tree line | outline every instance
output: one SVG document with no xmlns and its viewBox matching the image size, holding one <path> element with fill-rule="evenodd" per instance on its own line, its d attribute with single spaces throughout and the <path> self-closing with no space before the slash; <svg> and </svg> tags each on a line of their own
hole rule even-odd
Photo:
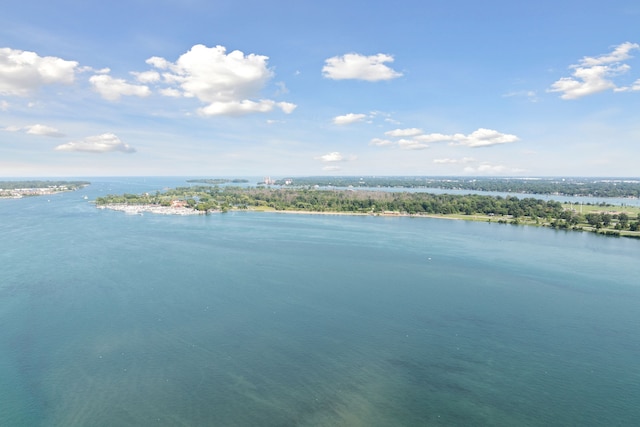
<svg viewBox="0 0 640 427">
<path fill-rule="evenodd" d="M 173 200 L 184 200 L 189 206 L 199 210 L 219 210 L 223 208 L 236 208 L 267 207 L 277 210 L 294 210 L 320 212 L 376 213 L 393 212 L 412 214 L 463 214 L 508 215 L 516 218 L 525 216 L 534 217 L 557 217 L 563 212 L 562 203 L 531 198 L 499 197 L 480 195 L 459 195 L 406 192 L 359 191 L 280 188 L 254 188 L 193 186 L 176 188 L 162 193 L 155 193 L 111 195 L 97 198 L 95 204 L 153 204 L 169 206 Z"/>
<path fill-rule="evenodd" d="M 90 184 L 88 181 L 61 181 L 39 180 L 24 180 L 20 181 L 0 181 L 0 189 L 5 190 L 23 189 L 42 188 L 51 188 L 64 187 L 69 190 L 75 190 Z"/>
<path fill-rule="evenodd" d="M 640 197 L 640 179 L 566 178 L 540 178 L 532 179 L 510 178 L 480 177 L 471 178 L 467 177 L 449 177 L 445 178 L 423 177 L 374 177 L 305 177 L 289 178 L 275 181 L 275 185 L 284 185 L 288 182 L 295 186 L 349 187 L 370 188 L 378 187 L 397 188 L 432 188 L 446 190 L 461 190 L 515 193 L 519 193 L 572 196 L 607 197 Z"/>
<path fill-rule="evenodd" d="M 447 215 L 483 215 L 498 222 L 525 223 L 550 226 L 561 229 L 582 229 L 586 226 L 593 230 L 619 235 L 622 230 L 640 231 L 640 213 L 635 219 L 625 212 L 616 214 L 592 212 L 583 215 L 572 209 L 565 209 L 560 202 L 530 198 L 506 197 L 472 194 L 467 195 L 435 194 L 420 192 L 391 192 L 367 190 L 328 190 L 305 188 L 191 186 L 172 189 L 162 192 L 135 194 L 109 195 L 97 198 L 95 204 L 100 205 L 117 204 L 170 206 L 176 201 L 182 201 L 189 208 L 204 212 L 219 211 L 225 212 L 232 209 L 271 209 L 279 211 L 326 212 L 372 214 Z"/>
</svg>

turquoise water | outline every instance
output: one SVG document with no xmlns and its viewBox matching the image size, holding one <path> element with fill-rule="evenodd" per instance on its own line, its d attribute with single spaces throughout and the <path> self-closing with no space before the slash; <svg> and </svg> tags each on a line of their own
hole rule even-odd
<svg viewBox="0 0 640 427">
<path fill-rule="evenodd" d="M 640 418 L 640 265 L 640 241 L 528 227 L 431 219 L 231 213 L 197 217 L 141 216 L 98 210 L 81 197 L 116 192 L 142 192 L 183 184 L 182 179 L 102 179 L 78 192 L 37 199 L 0 200 L 0 426 L 419 426 L 566 426 L 634 426 Z"/>
</svg>

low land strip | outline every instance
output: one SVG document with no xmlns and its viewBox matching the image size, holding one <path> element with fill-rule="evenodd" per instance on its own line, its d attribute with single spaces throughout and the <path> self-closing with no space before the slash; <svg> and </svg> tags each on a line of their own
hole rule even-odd
<svg viewBox="0 0 640 427">
<path fill-rule="evenodd" d="M 31 180 L 29 181 L 0 181 L 0 198 L 18 198 L 36 196 L 49 195 L 62 192 L 75 191 L 90 184 L 88 181 L 49 181 Z"/>
<path fill-rule="evenodd" d="M 306 213 L 430 217 L 552 227 L 560 229 L 595 232 L 615 236 L 640 237 L 640 208 L 628 206 L 586 205 L 565 204 L 532 198 L 502 197 L 497 196 L 434 194 L 422 192 L 394 192 L 359 190 L 329 190 L 290 188 L 272 188 L 268 187 L 252 188 L 205 186 L 194 186 L 178 188 L 156 193 L 110 195 L 95 199 L 98 207 L 120 210 L 131 213 L 198 214 L 236 210 L 268 211 L 288 213 Z"/>
</svg>

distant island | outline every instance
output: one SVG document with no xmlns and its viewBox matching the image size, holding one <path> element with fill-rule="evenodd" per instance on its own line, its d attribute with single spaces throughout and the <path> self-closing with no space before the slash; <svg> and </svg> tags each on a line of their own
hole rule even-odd
<svg viewBox="0 0 640 427">
<path fill-rule="evenodd" d="M 62 192 L 75 191 L 90 184 L 90 182 L 84 181 L 51 181 L 30 180 L 26 181 L 0 181 L 0 198 L 18 198 L 36 196 L 49 195 Z"/>
<path fill-rule="evenodd" d="M 528 194 L 597 197 L 640 198 L 640 179 L 618 178 L 526 178 L 474 177 L 382 177 L 373 176 L 353 177 L 316 177 L 312 176 L 280 179 L 272 181 L 273 185 L 281 186 L 304 187 L 314 186 L 323 187 L 386 188 L 430 188 L 446 190 L 463 190 Z"/>
<path fill-rule="evenodd" d="M 620 207 L 601 204 L 596 205 L 588 204 L 575 205 L 532 198 L 505 197 L 473 194 L 466 195 L 436 194 L 417 192 L 304 188 L 282 187 L 242 187 L 193 186 L 177 188 L 155 193 L 111 195 L 96 198 L 96 207 L 120 210 L 130 213 L 152 212 L 170 214 L 203 214 L 235 210 L 266 211 L 290 213 L 300 213 L 432 217 L 551 227 L 558 229 L 589 231 L 616 236 L 640 237 L 640 208 L 628 206 Z"/>
</svg>

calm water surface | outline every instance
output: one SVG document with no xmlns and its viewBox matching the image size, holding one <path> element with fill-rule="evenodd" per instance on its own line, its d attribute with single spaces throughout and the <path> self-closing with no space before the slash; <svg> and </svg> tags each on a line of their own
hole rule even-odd
<svg viewBox="0 0 640 427">
<path fill-rule="evenodd" d="M 632 426 L 640 419 L 640 265 L 640 241 L 527 227 L 430 219 L 232 213 L 190 217 L 132 215 L 95 209 L 88 201 L 105 193 L 151 191 L 184 183 L 173 179 L 100 179 L 84 190 L 43 198 L 0 201 L 0 425 L 15 426 L 419 426 L 565 426 Z"/>
</svg>

